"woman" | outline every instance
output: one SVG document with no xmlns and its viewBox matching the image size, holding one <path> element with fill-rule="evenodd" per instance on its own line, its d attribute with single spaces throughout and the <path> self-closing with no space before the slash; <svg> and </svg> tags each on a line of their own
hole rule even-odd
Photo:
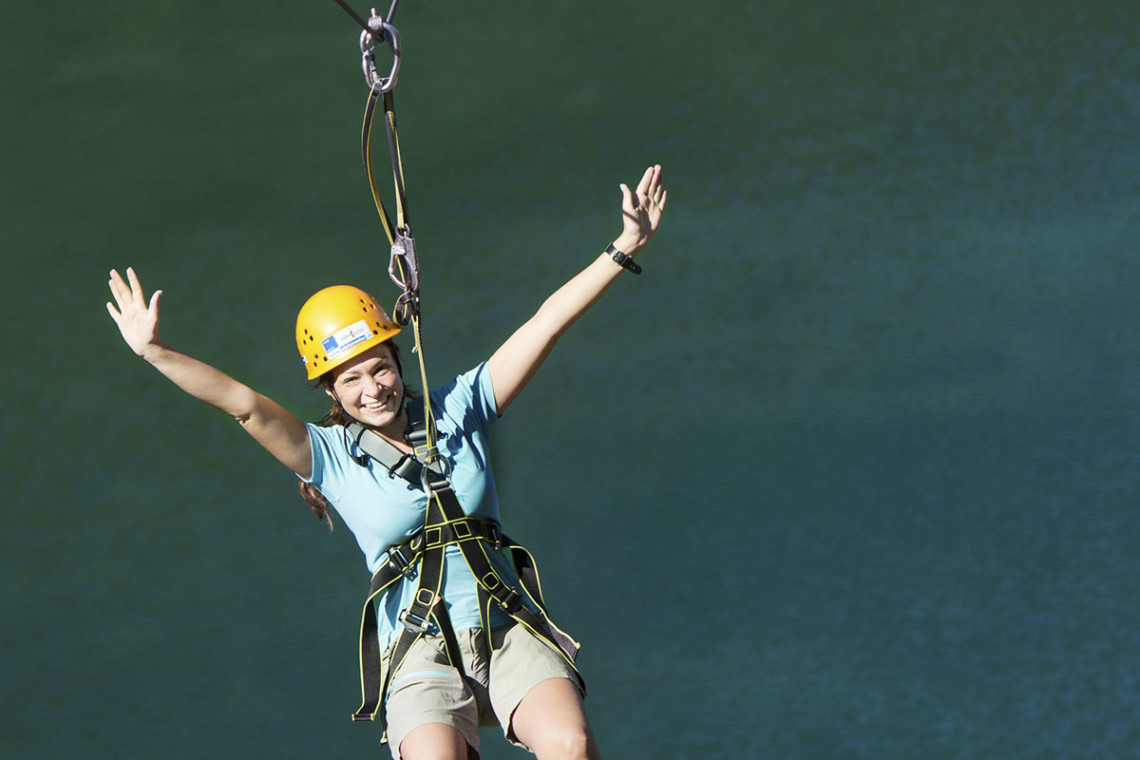
<svg viewBox="0 0 1140 760">
<path fill-rule="evenodd" d="M 423 527 L 427 494 L 363 454 L 358 437 L 364 434 L 402 455 L 414 452 L 406 437 L 416 403 L 409 403 L 392 337 L 399 331 L 367 293 L 343 286 L 325 290 L 312 297 L 298 316 L 298 344 L 310 378 L 317 378 L 334 403 L 333 426 L 306 425 L 276 403 L 215 368 L 168 346 L 158 336 L 160 290 L 147 299 L 134 271 L 128 268 L 126 280 L 113 270 L 108 283 L 115 301 L 106 305 L 129 347 L 187 393 L 235 417 L 253 438 L 308 485 L 310 503 L 319 511 L 327 499 L 354 533 L 374 574 L 391 563 L 391 553 Z M 456 545 L 448 545 L 444 557 L 439 593 L 426 602 L 450 621 L 424 625 L 389 677 L 385 706 L 392 754 L 397 759 L 478 757 L 478 725 L 502 724 L 506 737 L 542 758 L 600 758 L 584 709 L 580 684 L 570 660 L 496 605 L 484 609 L 470 567 Z M 438 446 L 459 506 L 474 526 L 491 524 L 498 519 L 498 505 L 487 455 L 487 427 L 511 405 L 548 355 L 559 337 L 607 291 L 625 269 L 640 271 L 632 261 L 656 233 L 667 199 L 660 166 L 651 166 L 633 191 L 622 183 L 622 233 L 606 251 L 555 293 L 481 365 L 430 394 L 430 410 L 438 430 Z M 414 579 L 400 579 L 377 596 L 379 643 L 395 649 L 403 631 L 416 628 L 407 621 L 417 590 Z M 486 550 L 497 573 L 517 586 L 517 570 L 493 548 Z M 529 614 L 541 606 L 529 596 L 515 608 Z M 449 667 L 448 655 L 458 645 L 463 667 Z M 448 626 L 455 632 L 455 642 L 440 642 Z M 342 315 L 348 298 L 359 302 Z"/>
</svg>

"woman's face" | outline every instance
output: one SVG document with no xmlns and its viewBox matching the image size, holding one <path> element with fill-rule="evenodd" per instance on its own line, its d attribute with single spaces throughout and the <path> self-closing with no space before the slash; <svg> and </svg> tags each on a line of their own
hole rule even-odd
<svg viewBox="0 0 1140 760">
<path fill-rule="evenodd" d="M 403 408 L 404 386 L 396 361 L 389 346 L 384 342 L 373 347 L 333 370 L 332 386 L 325 391 L 339 402 L 348 415 L 394 439 L 400 440 L 404 432 Z"/>
</svg>

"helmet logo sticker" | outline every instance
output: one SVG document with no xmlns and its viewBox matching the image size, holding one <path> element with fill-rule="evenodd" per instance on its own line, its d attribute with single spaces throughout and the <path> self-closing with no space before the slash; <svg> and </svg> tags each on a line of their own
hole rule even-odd
<svg viewBox="0 0 1140 760">
<path fill-rule="evenodd" d="M 333 359 L 350 348 L 370 338 L 372 333 L 364 319 L 349 325 L 337 331 L 322 341 L 322 346 L 329 360 Z"/>
</svg>

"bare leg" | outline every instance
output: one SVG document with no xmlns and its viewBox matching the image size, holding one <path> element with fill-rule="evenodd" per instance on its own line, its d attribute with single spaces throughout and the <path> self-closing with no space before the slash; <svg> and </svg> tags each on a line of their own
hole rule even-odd
<svg viewBox="0 0 1140 760">
<path fill-rule="evenodd" d="M 515 737 L 532 751 L 539 760 L 602 760 L 590 727 L 579 691 L 574 683 L 564 678 L 553 678 L 541 682 L 530 690 L 516 709 L 511 720 L 511 726 Z"/>
<path fill-rule="evenodd" d="M 411 731 L 400 744 L 400 760 L 465 760 L 468 756 L 468 745 L 460 733 L 452 727 L 441 723 L 427 723 Z"/>
</svg>

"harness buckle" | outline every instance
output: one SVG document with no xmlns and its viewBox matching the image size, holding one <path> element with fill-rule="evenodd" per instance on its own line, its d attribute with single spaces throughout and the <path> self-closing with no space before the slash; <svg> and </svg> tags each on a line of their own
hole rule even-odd
<svg viewBox="0 0 1140 760">
<path fill-rule="evenodd" d="M 496 599 L 502 609 L 509 614 L 513 613 L 519 609 L 522 605 L 522 596 L 518 590 L 507 585 L 507 592 L 502 599 Z"/>
<path fill-rule="evenodd" d="M 413 613 L 408 610 L 403 610 L 398 615 L 399 622 L 410 632 L 417 634 L 424 634 L 428 632 L 430 628 L 429 617 L 422 617 Z"/>
<path fill-rule="evenodd" d="M 399 34 L 396 28 L 373 11 L 373 15 L 368 21 L 368 25 L 372 32 L 361 31 L 359 44 L 362 55 L 362 70 L 366 83 L 374 92 L 385 93 L 395 88 L 401 63 L 401 48 Z M 373 51 L 377 34 L 389 47 L 393 55 L 393 65 L 387 77 L 381 77 L 378 72 Z"/>
<path fill-rule="evenodd" d="M 403 576 L 410 579 L 412 575 L 414 556 L 411 558 L 405 557 L 403 552 L 404 546 L 392 547 L 388 552 L 388 560 L 387 564 Z"/>
<path fill-rule="evenodd" d="M 449 460 L 438 455 L 438 450 L 431 446 L 429 455 L 421 460 L 424 465 L 420 473 L 421 485 L 425 492 L 432 493 L 450 488 L 450 482 L 448 478 L 451 471 L 451 464 Z M 417 450 L 417 455 L 421 454 Z M 433 466 L 439 469 L 433 469 Z"/>
</svg>

